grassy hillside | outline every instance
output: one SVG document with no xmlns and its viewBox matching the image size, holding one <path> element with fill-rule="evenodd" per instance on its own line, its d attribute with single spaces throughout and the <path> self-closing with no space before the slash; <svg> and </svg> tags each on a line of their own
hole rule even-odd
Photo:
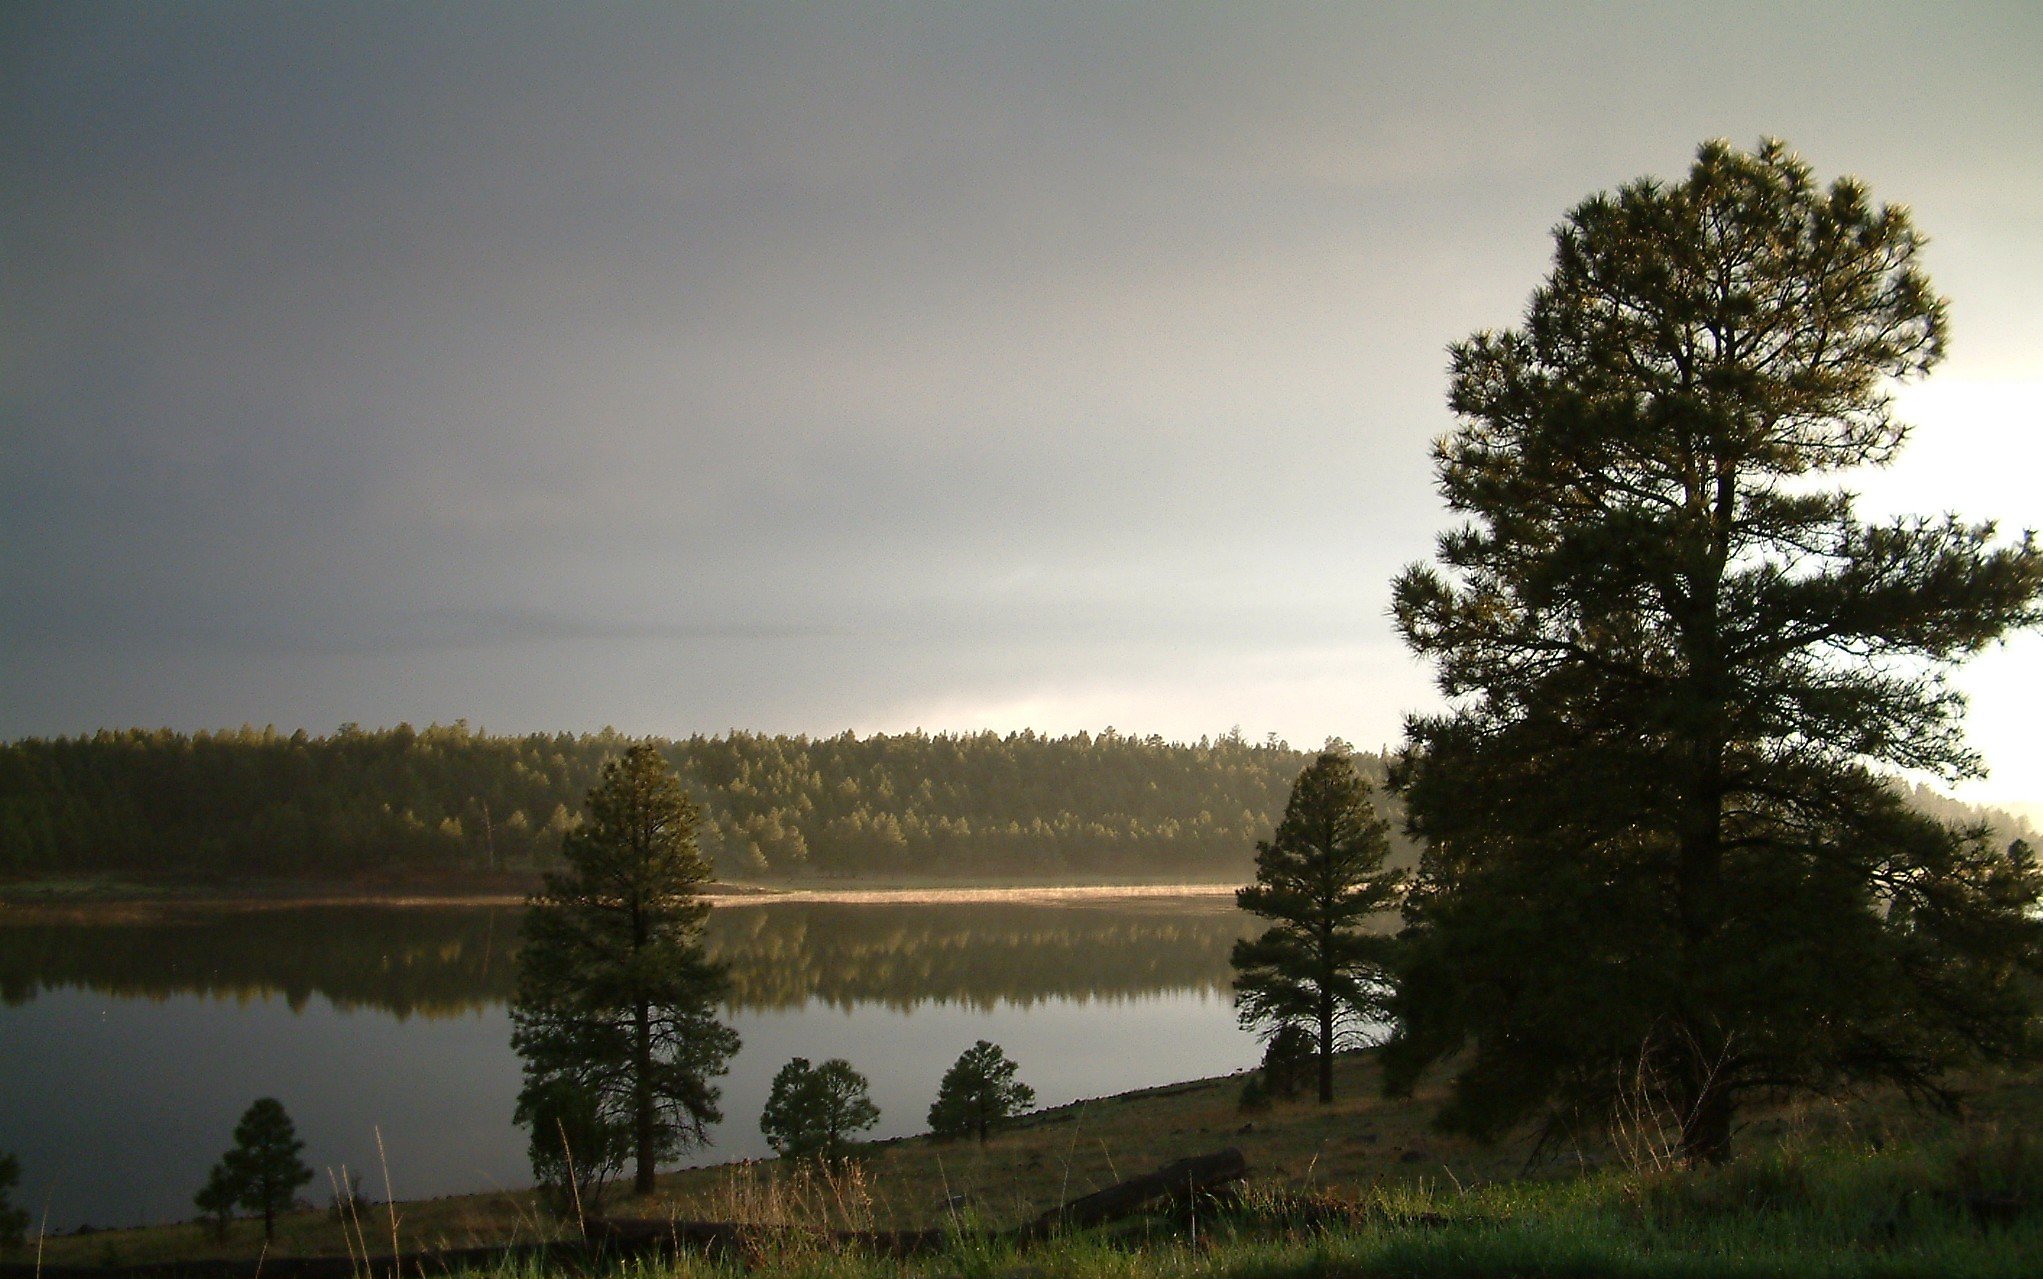
<svg viewBox="0 0 2043 1279">
<path fill-rule="evenodd" d="M 765 1161 L 672 1173 L 649 1200 L 612 1196 L 603 1208 L 614 1215 L 751 1222 L 759 1226 L 752 1264 L 770 1274 L 933 1274 L 1229 1275 L 1406 1274 L 1421 1275 L 2028 1274 L 2043 1251 L 2043 1149 L 2027 1137 L 2043 1119 L 2043 1086 L 2033 1074 L 1977 1077 L 1970 1113 L 1961 1121 L 1909 1111 L 1893 1097 L 1787 1108 L 1758 1117 L 1731 1166 L 1692 1175 L 1667 1165 L 1646 1133 L 1623 1145 L 1570 1150 L 1528 1170 L 1522 1144 L 1483 1148 L 1428 1132 L 1429 1096 L 1393 1103 L 1375 1095 L 1375 1063 L 1366 1054 L 1343 1059 L 1336 1105 L 1291 1102 L 1256 1116 L 1238 1110 L 1240 1078 L 1214 1079 L 1046 1110 L 982 1146 L 913 1139 L 877 1144 L 847 1173 L 827 1177 Z M 971 1242 L 971 1230 L 1005 1226 L 1173 1158 L 1233 1145 L 1247 1154 L 1252 1177 L 1238 1204 L 1156 1215 L 1023 1251 Z M 393 1235 L 405 1250 L 548 1237 L 564 1229 L 521 1191 L 369 1208 L 354 1232 L 323 1211 L 288 1218 L 270 1255 L 345 1253 L 349 1242 L 387 1253 Z M 200 1255 L 257 1256 L 259 1228 L 243 1222 L 223 1251 L 194 1224 L 46 1240 L 43 1264 L 127 1264 Z M 907 1262 L 847 1256 L 812 1233 L 820 1225 L 850 1228 L 956 1226 L 961 1240 L 949 1254 Z M 674 1273 L 727 1272 L 702 1258 L 667 1265 Z"/>
</svg>

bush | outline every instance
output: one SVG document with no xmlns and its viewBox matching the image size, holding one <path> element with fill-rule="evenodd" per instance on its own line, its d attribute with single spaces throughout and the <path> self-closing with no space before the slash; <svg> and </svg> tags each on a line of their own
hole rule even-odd
<svg viewBox="0 0 2043 1279">
<path fill-rule="evenodd" d="M 11 1154 L 0 1154 L 0 1250 L 21 1246 L 30 1217 L 28 1211 L 11 1205 L 11 1191 L 19 1184 L 20 1172 L 18 1160 Z"/>
<path fill-rule="evenodd" d="M 1263 1086 L 1270 1098 L 1293 1100 L 1312 1082 L 1317 1063 L 1317 1045 L 1311 1033 L 1303 1026 L 1294 1023 L 1281 1026 L 1267 1043 L 1260 1069 Z"/>
<path fill-rule="evenodd" d="M 992 1126 L 1034 1105 L 1033 1089 L 1014 1080 L 1019 1066 L 997 1045 L 981 1039 L 962 1053 L 940 1081 L 939 1094 L 927 1114 L 932 1133 L 941 1138 L 954 1138 L 974 1133 L 983 1144 Z"/>
<path fill-rule="evenodd" d="M 870 1099 L 868 1080 L 842 1058 L 832 1058 L 813 1068 L 805 1058 L 795 1057 L 776 1074 L 760 1121 L 761 1131 L 775 1152 L 790 1159 L 812 1158 L 827 1164 L 840 1164 L 847 1155 L 852 1134 L 873 1127 L 881 1113 Z"/>
<path fill-rule="evenodd" d="M 1260 1113 L 1269 1111 L 1272 1107 L 1272 1100 L 1260 1072 L 1252 1073 L 1246 1078 L 1238 1097 L 1238 1108 L 1245 1113 Z"/>
<path fill-rule="evenodd" d="M 634 1149 L 629 1125 L 616 1115 L 607 1115 L 593 1094 L 569 1077 L 555 1076 L 528 1088 L 519 1100 L 515 1119 L 529 1128 L 528 1158 L 541 1197 L 554 1213 L 579 1219 L 600 1212 L 603 1193 L 610 1179 L 622 1168 Z"/>
</svg>

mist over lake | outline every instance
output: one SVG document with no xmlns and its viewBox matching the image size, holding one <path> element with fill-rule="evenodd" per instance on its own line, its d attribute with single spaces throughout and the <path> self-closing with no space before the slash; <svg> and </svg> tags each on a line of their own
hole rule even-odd
<svg viewBox="0 0 2043 1279">
<path fill-rule="evenodd" d="M 115 923 L 36 922 L 0 926 L 0 1090 L 27 1103 L 0 1113 L 0 1148 L 17 1151 L 24 1167 L 20 1199 L 54 1230 L 188 1218 L 206 1169 L 228 1144 L 236 1116 L 257 1096 L 276 1096 L 290 1111 L 320 1177 L 307 1196 L 323 1203 L 328 1166 L 362 1174 L 364 1193 L 382 1199 L 385 1164 L 396 1196 L 410 1198 L 529 1185 L 524 1136 L 510 1121 L 520 1080 L 506 1006 L 516 982 L 517 908 L 345 907 L 151 912 Z M 724 1121 L 690 1163 L 765 1156 L 757 1121 L 771 1074 L 791 1057 L 846 1057 L 871 1080 L 882 1139 L 921 1131 L 940 1076 L 961 1050 L 982 1037 L 1005 1046 L 1043 1106 L 1234 1070 L 1257 1059 L 1256 1041 L 1235 1027 L 1227 952 L 1255 923 L 1223 896 L 1031 904 L 750 904 L 713 910 L 706 938 L 711 955 L 731 965 L 729 1015 L 745 1042 L 722 1086 Z"/>
</svg>

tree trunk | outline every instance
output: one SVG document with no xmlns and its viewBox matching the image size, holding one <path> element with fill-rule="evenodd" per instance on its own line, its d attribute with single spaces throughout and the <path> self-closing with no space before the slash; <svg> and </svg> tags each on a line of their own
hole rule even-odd
<svg viewBox="0 0 2043 1279">
<path fill-rule="evenodd" d="M 1731 1154 L 1731 1133 L 1735 1107 L 1729 1090 L 1712 1083 L 1705 1083 L 1683 1118 L 1680 1153 L 1688 1166 L 1719 1165 L 1728 1161 Z"/>
<path fill-rule="evenodd" d="M 633 1073 L 636 1162 L 634 1193 L 641 1195 L 653 1193 L 655 1181 L 655 1124 L 654 1103 L 651 1090 L 652 1064 L 650 1013 L 647 1001 L 639 1000 L 634 1007 L 635 1017 L 633 1055 Z"/>
<path fill-rule="evenodd" d="M 266 1242 L 274 1242 L 274 1223 L 276 1212 L 276 1196 L 268 1174 L 258 1174 L 256 1185 L 261 1196 L 264 1224 L 264 1237 Z"/>
<path fill-rule="evenodd" d="M 1318 1074 L 1318 1102 L 1329 1105 L 1333 1099 L 1333 1065 L 1332 1061 L 1335 1013 L 1333 995 L 1329 984 L 1323 984 L 1320 992 Z"/>
</svg>

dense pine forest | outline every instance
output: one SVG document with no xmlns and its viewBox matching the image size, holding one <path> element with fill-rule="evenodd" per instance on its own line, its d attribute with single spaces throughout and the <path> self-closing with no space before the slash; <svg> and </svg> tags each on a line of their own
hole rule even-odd
<svg viewBox="0 0 2043 1279">
<path fill-rule="evenodd" d="M 264 880 L 422 882 L 528 877 L 549 865 L 602 764 L 635 740 L 618 733 L 495 736 L 456 725 L 366 730 L 347 724 L 329 737 L 252 728 L 209 733 L 131 730 L 0 744 L 0 879 L 103 876 L 172 881 Z M 657 743 L 704 810 L 700 842 L 725 880 L 894 876 L 1006 878 L 1246 879 L 1257 840 L 1268 836 L 1308 755 L 1275 738 L 1254 743 L 1236 732 L 1186 745 L 1107 731 L 1061 737 L 1022 733 L 779 736 L 740 732 Z M 1915 802 L 1947 822 L 1989 821 L 2002 841 L 2029 832 L 2013 818 L 1960 805 L 1923 789 Z M 1357 764 L 1380 788 L 1386 759 L 1365 751 Z M 1411 864 L 1414 849 L 1394 833 L 1393 863 Z"/>
<path fill-rule="evenodd" d="M 94 875 L 174 879 L 421 880 L 533 873 L 554 857 L 602 763 L 634 740 L 617 733 L 495 736 L 456 725 L 366 731 L 350 725 L 324 737 L 254 728 L 199 734 L 135 730 L 0 745 L 0 874 L 11 878 Z M 700 841 L 725 879 L 893 875 L 1009 877 L 1244 877 L 1307 756 L 1276 739 L 1253 743 L 1234 733 L 1188 745 L 1106 731 L 1058 738 L 1035 734 L 772 736 L 740 732 L 657 743 L 704 809 Z M 1381 779 L 1383 758 L 1363 755 L 1364 770 Z"/>
</svg>

